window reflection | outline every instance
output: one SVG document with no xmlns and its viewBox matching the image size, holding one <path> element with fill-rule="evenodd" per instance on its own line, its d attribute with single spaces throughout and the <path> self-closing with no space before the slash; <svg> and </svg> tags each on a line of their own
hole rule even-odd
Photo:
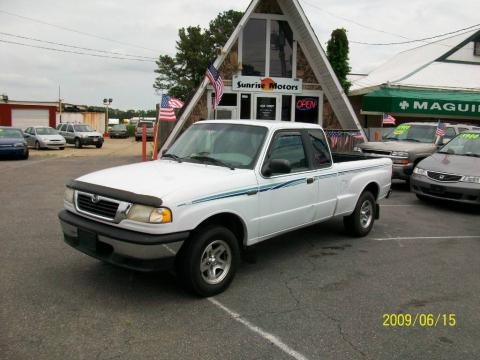
<svg viewBox="0 0 480 360">
<path fill-rule="evenodd" d="M 262 19 L 250 19 L 243 32 L 243 67 L 242 74 L 249 76 L 265 76 L 266 48 L 266 20 Z"/>
<path fill-rule="evenodd" d="M 270 76 L 275 77 L 292 77 L 293 41 L 293 33 L 287 21 L 277 21 L 271 20 L 270 47 Z"/>
</svg>

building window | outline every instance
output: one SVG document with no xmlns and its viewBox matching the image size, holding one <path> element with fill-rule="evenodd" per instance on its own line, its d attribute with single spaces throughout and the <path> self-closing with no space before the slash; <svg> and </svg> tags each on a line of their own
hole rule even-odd
<svg viewBox="0 0 480 360">
<path fill-rule="evenodd" d="M 251 117 L 251 95 L 249 94 L 241 94 L 241 104 L 240 115 L 240 119 L 250 119 Z"/>
<path fill-rule="evenodd" d="M 478 40 L 474 42 L 474 55 L 476 56 L 480 56 L 480 40 Z"/>
<path fill-rule="evenodd" d="M 237 106 L 237 94 L 235 93 L 224 93 L 219 104 L 219 106 Z M 215 99 L 215 95 L 213 92 L 211 95 L 212 101 L 213 102 L 214 97 Z"/>
<path fill-rule="evenodd" d="M 291 121 L 291 106 L 292 96 L 290 95 L 283 95 L 282 98 L 282 103 L 281 120 L 284 121 Z"/>
<path fill-rule="evenodd" d="M 295 122 L 312 123 L 317 124 L 319 116 L 319 98 L 317 97 L 300 96 L 296 96 L 295 111 Z"/>
<path fill-rule="evenodd" d="M 243 65 L 242 75 L 253 76 L 265 76 L 266 60 L 266 19 L 250 19 L 243 31 L 243 57 L 242 61 Z"/>
<path fill-rule="evenodd" d="M 283 21 L 271 20 L 270 43 L 270 76 L 275 77 L 291 78 L 293 65 L 292 63 L 293 55 L 293 33 L 287 21 Z"/>
</svg>

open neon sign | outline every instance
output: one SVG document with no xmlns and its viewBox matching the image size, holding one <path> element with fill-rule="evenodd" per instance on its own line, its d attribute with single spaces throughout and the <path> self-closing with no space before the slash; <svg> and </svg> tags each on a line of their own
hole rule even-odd
<svg viewBox="0 0 480 360">
<path fill-rule="evenodd" d="M 318 106 L 318 100 L 314 98 L 305 98 L 297 100 L 296 105 L 296 109 L 300 111 L 308 111 L 316 109 Z"/>
</svg>

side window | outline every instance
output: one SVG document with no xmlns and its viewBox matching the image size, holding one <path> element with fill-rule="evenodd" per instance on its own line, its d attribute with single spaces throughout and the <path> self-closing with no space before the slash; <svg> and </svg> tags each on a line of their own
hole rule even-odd
<svg viewBox="0 0 480 360">
<path fill-rule="evenodd" d="M 66 124 L 62 124 L 60 127 L 60 131 L 66 131 L 67 125 Z"/>
<path fill-rule="evenodd" d="M 330 167 L 332 163 L 331 155 L 328 147 L 326 139 L 324 133 L 320 130 L 308 130 L 309 136 L 311 141 L 313 156 L 313 166 L 317 169 L 321 168 Z"/>
<path fill-rule="evenodd" d="M 290 161 L 291 171 L 293 173 L 308 170 L 308 163 L 301 134 L 297 132 L 290 132 L 286 133 L 280 133 L 274 138 L 268 159 L 270 160 L 277 159 L 284 159 Z"/>
<path fill-rule="evenodd" d="M 27 134 L 31 134 L 31 131 L 30 133 L 31 128 L 27 128 L 24 132 Z"/>
<path fill-rule="evenodd" d="M 73 125 L 68 125 L 67 131 L 73 133 L 74 132 L 73 127 Z"/>
</svg>

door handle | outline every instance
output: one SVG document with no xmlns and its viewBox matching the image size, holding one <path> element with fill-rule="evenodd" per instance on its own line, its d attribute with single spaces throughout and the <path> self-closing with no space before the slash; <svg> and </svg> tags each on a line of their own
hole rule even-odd
<svg viewBox="0 0 480 360">
<path fill-rule="evenodd" d="M 312 184 L 315 180 L 315 178 L 307 178 L 307 184 Z"/>
</svg>

